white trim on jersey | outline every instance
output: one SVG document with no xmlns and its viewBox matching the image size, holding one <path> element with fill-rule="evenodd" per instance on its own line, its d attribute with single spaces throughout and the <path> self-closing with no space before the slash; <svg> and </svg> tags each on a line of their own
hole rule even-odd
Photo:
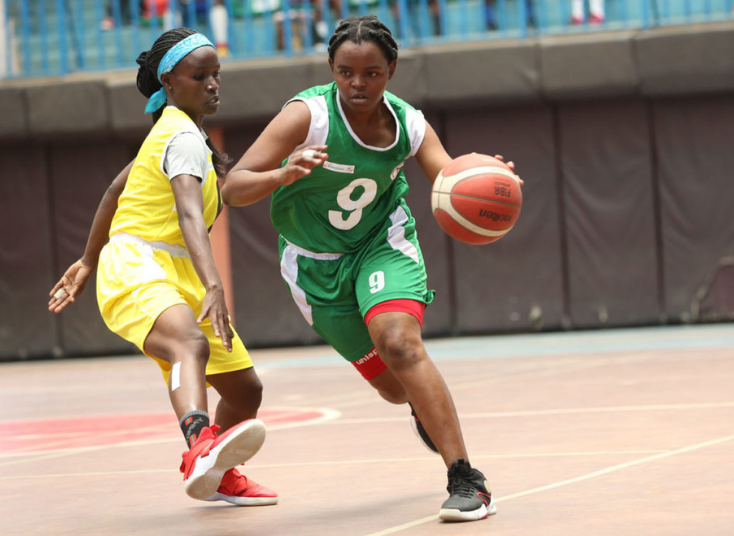
<svg viewBox="0 0 734 536">
<path fill-rule="evenodd" d="M 422 112 L 406 107 L 406 125 L 410 139 L 411 147 L 411 151 L 410 156 L 415 156 L 421 146 L 425 136 L 426 128 L 426 121 Z"/>
<path fill-rule="evenodd" d="M 311 121 L 306 139 L 303 143 L 296 147 L 289 157 L 304 148 L 311 145 L 325 145 L 329 130 L 329 122 L 328 109 L 325 97 L 321 95 L 316 97 L 308 98 L 297 97 L 290 100 L 285 104 L 295 101 L 302 101 L 307 105 L 311 114 Z"/>
<path fill-rule="evenodd" d="M 390 150 L 398 143 L 400 128 L 398 119 L 392 107 L 385 96 L 383 94 L 383 101 L 393 116 L 396 125 L 396 129 L 394 141 L 389 146 L 385 148 L 367 145 L 355 134 L 349 122 L 344 113 L 341 102 L 341 98 L 338 89 L 336 99 L 339 112 L 342 120 L 353 139 L 360 145 L 365 148 L 376 151 L 384 152 Z"/>
</svg>

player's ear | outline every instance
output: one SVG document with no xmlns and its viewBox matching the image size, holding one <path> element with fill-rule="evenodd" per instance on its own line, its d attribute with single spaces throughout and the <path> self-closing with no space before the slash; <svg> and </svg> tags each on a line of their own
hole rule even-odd
<svg viewBox="0 0 734 536">
<path fill-rule="evenodd" d="M 391 79 L 395 72 L 397 63 L 397 59 L 390 62 L 390 63 L 388 67 L 388 79 Z"/>
<path fill-rule="evenodd" d="M 164 87 L 168 87 L 172 84 L 170 84 L 170 80 L 171 76 L 170 73 L 163 73 L 160 78 L 161 82 Z"/>
</svg>

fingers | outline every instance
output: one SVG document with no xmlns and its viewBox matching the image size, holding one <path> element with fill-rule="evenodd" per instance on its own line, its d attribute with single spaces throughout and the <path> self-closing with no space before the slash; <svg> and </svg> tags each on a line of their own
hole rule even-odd
<svg viewBox="0 0 734 536">
<path fill-rule="evenodd" d="M 68 306 L 75 302 L 74 297 L 69 294 L 64 294 L 63 297 L 58 298 L 52 297 L 48 304 L 48 309 L 52 312 L 59 313 Z"/>
<path fill-rule="evenodd" d="M 61 300 L 70 294 L 64 289 L 66 288 L 61 287 L 53 294 L 53 298 L 57 300 Z"/>
<path fill-rule="evenodd" d="M 232 342 L 233 333 L 230 326 L 228 318 L 220 316 L 216 322 L 212 322 L 212 325 L 215 335 L 222 340 L 223 345 L 230 353 L 232 350 Z"/>
<path fill-rule="evenodd" d="M 310 146 L 301 152 L 299 160 L 299 164 L 301 162 L 308 164 L 313 164 L 308 166 L 309 169 L 324 162 L 328 156 L 324 151 L 326 148 L 325 144 L 318 146 Z"/>
<path fill-rule="evenodd" d="M 59 290 L 59 289 L 63 289 L 63 280 L 59 280 L 53 287 L 49 294 L 50 297 L 54 297 L 55 295 Z"/>
<path fill-rule="evenodd" d="M 212 329 L 216 337 L 221 339 L 224 347 L 230 352 L 232 351 L 232 344 L 233 332 L 230 325 L 228 315 L 225 313 L 218 314 L 214 313 L 210 314 L 211 310 L 204 310 L 197 319 L 197 323 L 201 324 L 205 318 L 209 318 L 211 323 Z"/>
<path fill-rule="evenodd" d="M 51 298 L 48 303 L 48 309 L 52 312 L 59 313 L 70 304 L 74 303 L 74 296 L 68 292 L 64 286 L 63 280 L 61 280 L 53 287 L 49 294 Z"/>
<path fill-rule="evenodd" d="M 510 162 L 506 162 L 506 165 L 514 172 L 515 168 L 515 164 L 514 161 L 508 161 Z M 504 162 L 504 158 L 503 156 L 498 154 L 493 157 L 497 159 Z M 524 185 L 524 182 L 520 177 L 516 175 L 517 178 L 520 183 L 521 186 Z"/>
<path fill-rule="evenodd" d="M 232 351 L 232 344 L 233 332 L 228 321 L 226 321 L 223 327 L 222 332 L 222 342 L 226 349 L 230 352 Z"/>
</svg>

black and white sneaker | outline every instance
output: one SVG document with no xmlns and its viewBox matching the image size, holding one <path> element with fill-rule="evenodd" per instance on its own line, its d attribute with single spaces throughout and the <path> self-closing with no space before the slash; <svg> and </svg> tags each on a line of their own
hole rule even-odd
<svg viewBox="0 0 734 536">
<path fill-rule="evenodd" d="M 443 504 L 438 517 L 445 521 L 469 521 L 480 520 L 496 513 L 496 507 L 493 501 L 485 476 L 478 470 L 471 467 L 469 463 L 462 459 L 452 463 L 448 471 L 448 483 L 447 490 L 450 496 Z"/>
<path fill-rule="evenodd" d="M 425 447 L 434 453 L 438 454 L 439 452 L 437 448 L 427 433 L 411 404 L 409 403 L 411 410 L 411 426 L 414 432 L 421 441 Z"/>
</svg>

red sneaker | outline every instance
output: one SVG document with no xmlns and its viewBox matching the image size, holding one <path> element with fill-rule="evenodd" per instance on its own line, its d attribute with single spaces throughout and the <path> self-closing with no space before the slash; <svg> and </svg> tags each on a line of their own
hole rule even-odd
<svg viewBox="0 0 734 536">
<path fill-rule="evenodd" d="M 216 492 L 226 471 L 249 460 L 260 448 L 264 442 L 266 431 L 262 421 L 255 419 L 251 419 L 234 426 L 219 436 L 214 433 L 220 428 L 215 425 L 210 428 L 204 428 L 193 447 L 189 451 L 182 453 L 183 460 L 179 470 L 184 474 L 185 490 L 187 494 L 193 498 L 203 500 Z"/>
<path fill-rule="evenodd" d="M 226 472 L 216 493 L 205 499 L 208 501 L 215 501 L 222 500 L 238 506 L 260 506 L 277 504 L 278 500 L 278 496 L 276 492 L 266 487 L 261 485 L 238 472 L 235 467 Z"/>
</svg>

